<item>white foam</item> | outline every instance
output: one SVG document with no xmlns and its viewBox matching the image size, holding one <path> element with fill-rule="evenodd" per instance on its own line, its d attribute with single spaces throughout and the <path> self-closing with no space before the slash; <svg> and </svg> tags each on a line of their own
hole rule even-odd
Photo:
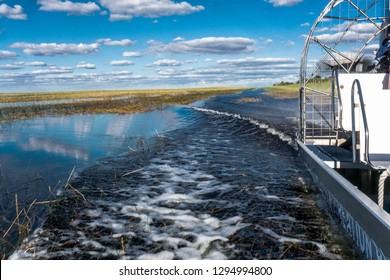
<svg viewBox="0 0 390 280">
<path fill-rule="evenodd" d="M 233 225 L 233 224 L 235 225 L 241 222 L 242 221 L 242 217 L 238 216 L 233 216 L 235 217 L 228 218 L 222 221 L 223 224 L 226 225 Z"/>
<path fill-rule="evenodd" d="M 178 250 L 175 253 L 179 259 L 186 260 L 198 260 L 202 259 L 202 256 L 199 251 L 193 248 L 182 248 Z"/>
<path fill-rule="evenodd" d="M 211 251 L 205 258 L 205 259 L 212 260 L 227 260 L 227 258 L 223 253 L 216 251 Z"/>
<path fill-rule="evenodd" d="M 239 224 L 241 225 L 231 226 L 226 226 L 222 228 L 221 229 L 220 233 L 224 236 L 229 237 L 234 234 L 239 230 L 244 228 L 248 226 L 250 224 Z"/>
<path fill-rule="evenodd" d="M 102 214 L 102 210 L 99 208 L 95 208 L 97 209 L 92 209 L 87 211 L 87 215 L 93 218 L 96 218 L 101 216 Z"/>
<path fill-rule="evenodd" d="M 75 248 L 67 249 L 45 256 L 45 246 L 38 247 L 35 254 L 45 258 L 54 258 L 67 255 L 71 258 L 72 254 L 78 251 L 94 256 L 102 258 L 113 255 L 125 259 L 146 259 L 150 260 L 189 259 L 227 259 L 223 251 L 232 244 L 226 245 L 229 236 L 249 225 L 241 223 L 243 217 L 237 216 L 220 219 L 202 211 L 197 207 L 193 211 L 194 205 L 216 201 L 224 203 L 219 198 L 203 199 L 204 195 L 211 192 L 224 192 L 236 187 L 229 184 L 224 184 L 211 174 L 197 169 L 198 162 L 194 159 L 195 155 L 183 152 L 180 163 L 162 158 L 154 159 L 137 174 L 145 180 L 154 183 L 135 187 L 112 189 L 112 195 L 118 198 L 112 201 L 103 197 L 93 201 L 94 208 L 85 209 L 80 215 L 80 219 L 72 221 L 71 225 L 79 229 L 85 227 L 91 231 L 103 229 L 107 229 L 112 233 L 94 241 L 88 233 L 80 231 L 70 233 L 69 240 L 77 240 Z M 143 250 L 142 245 L 131 248 L 132 244 L 125 241 L 134 238 L 140 238 L 145 244 L 155 244 L 154 249 L 163 250 L 155 255 Z M 33 247 L 36 241 L 42 243 L 44 232 L 41 235 L 31 239 L 28 243 Z M 118 240 L 124 242 L 126 248 L 125 252 L 111 246 L 118 244 Z M 13 258 L 33 258 L 30 252 L 22 255 L 16 253 Z M 190 188 L 185 187 L 184 183 L 192 183 Z M 158 173 L 158 182 L 155 178 Z M 126 251 L 128 247 L 131 251 Z"/>
<path fill-rule="evenodd" d="M 165 193 L 151 200 L 150 201 L 151 204 L 156 204 L 160 202 L 169 202 L 178 203 L 182 202 L 191 203 L 196 203 L 200 201 L 196 199 L 192 196 L 187 195 L 183 194 Z"/>
<path fill-rule="evenodd" d="M 268 217 L 265 219 L 272 220 L 287 221 L 291 222 L 295 222 L 296 220 L 296 219 L 286 214 L 284 215 L 274 216 Z"/>
<path fill-rule="evenodd" d="M 222 112 L 214 110 L 196 107 L 190 107 L 195 110 L 207 113 L 229 117 L 242 120 L 247 121 L 263 130 L 267 131 L 266 132 L 276 136 L 281 140 L 288 143 L 291 146 L 295 148 L 296 144 L 292 137 L 285 134 L 270 126 L 269 125 L 247 117 L 244 117 L 238 114 L 234 114 L 226 112 Z"/>
<path fill-rule="evenodd" d="M 154 242 L 164 242 L 168 244 L 169 244 L 170 247 L 174 248 L 174 250 L 176 250 L 180 247 L 178 246 L 181 245 L 191 246 L 191 243 L 182 238 L 175 237 L 171 237 L 169 234 L 165 233 L 160 233 L 162 234 L 152 234 L 151 236 L 151 240 Z"/>
<path fill-rule="evenodd" d="M 266 199 L 273 200 L 281 201 L 280 197 L 279 197 L 275 195 L 266 195 L 264 196 Z"/>
<path fill-rule="evenodd" d="M 198 235 L 198 237 L 197 241 L 195 245 L 201 254 L 205 253 L 210 247 L 211 243 L 215 241 L 220 241 L 224 242 L 228 241 L 228 239 L 222 236 L 218 235 L 210 236 L 202 235 Z"/>
<path fill-rule="evenodd" d="M 113 234 L 112 237 L 116 239 L 119 239 L 123 237 L 127 237 L 129 238 L 136 237 L 137 235 L 136 233 L 132 232 L 125 232 L 127 233 L 123 233 Z"/>
<path fill-rule="evenodd" d="M 81 244 L 85 246 L 90 246 L 96 249 L 105 249 L 105 247 L 101 244 L 99 242 L 88 239 L 88 240 L 83 241 Z"/>
<path fill-rule="evenodd" d="M 164 251 L 157 254 L 144 254 L 138 257 L 137 259 L 140 260 L 173 260 L 175 255 L 173 252 L 165 251 Z"/>
<path fill-rule="evenodd" d="M 204 223 L 214 229 L 217 229 L 221 227 L 221 221 L 219 219 L 215 218 L 211 218 L 213 217 L 209 218 L 208 218 L 203 221 Z"/>
<path fill-rule="evenodd" d="M 332 259 L 340 259 L 340 257 L 341 256 L 330 253 L 326 247 L 326 246 L 320 243 L 312 241 L 289 237 L 280 235 L 268 228 L 265 228 L 259 226 L 255 228 L 259 228 L 261 230 L 266 234 L 276 239 L 278 242 L 283 243 L 297 243 L 306 244 L 304 243 L 315 245 L 317 248 L 317 253 L 322 255 L 327 258 Z"/>
</svg>

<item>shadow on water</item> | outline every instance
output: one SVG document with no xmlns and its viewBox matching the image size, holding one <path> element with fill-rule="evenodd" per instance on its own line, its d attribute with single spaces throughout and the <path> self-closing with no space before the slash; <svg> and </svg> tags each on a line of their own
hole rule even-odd
<svg viewBox="0 0 390 280">
<path fill-rule="evenodd" d="M 350 240 L 340 233 L 326 213 L 317 204 L 318 197 L 316 189 L 294 148 L 292 136 L 296 131 L 296 99 L 280 100 L 264 95 L 260 89 L 237 95 L 219 97 L 203 102 L 195 102 L 193 106 L 168 108 L 184 125 L 171 125 L 157 135 L 146 135 L 142 145 L 118 156 L 108 157 L 83 169 L 70 183 L 77 193 L 66 191 L 61 196 L 62 200 L 53 207 L 44 223 L 20 247 L 10 259 L 321 259 L 360 258 L 354 252 Z M 148 119 L 141 126 L 145 126 L 155 121 Z M 129 137 L 129 129 L 120 134 Z"/>
</svg>

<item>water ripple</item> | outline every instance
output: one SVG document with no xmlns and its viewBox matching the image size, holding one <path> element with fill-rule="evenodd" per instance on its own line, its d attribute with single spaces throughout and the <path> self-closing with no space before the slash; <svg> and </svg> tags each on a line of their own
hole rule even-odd
<svg viewBox="0 0 390 280">
<path fill-rule="evenodd" d="M 70 184 L 84 196 L 65 194 L 63 201 L 55 207 L 42 228 L 38 229 L 10 258 L 15 259 L 327 259 L 352 258 L 353 254 L 348 247 L 350 243 L 340 234 L 326 213 L 316 205 L 316 190 L 295 150 L 292 138 L 264 123 L 236 114 L 194 107 L 192 115 L 198 121 L 188 127 L 169 132 L 153 139 L 140 151 L 102 161 L 98 164 L 84 170 Z"/>
</svg>

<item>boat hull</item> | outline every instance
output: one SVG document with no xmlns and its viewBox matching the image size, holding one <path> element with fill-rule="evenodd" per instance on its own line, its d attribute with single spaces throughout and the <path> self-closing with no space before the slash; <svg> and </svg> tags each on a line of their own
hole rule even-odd
<svg viewBox="0 0 390 280">
<path fill-rule="evenodd" d="M 390 256 L 390 215 L 375 203 L 347 180 L 317 157 L 305 144 L 298 140 L 299 152 L 304 159 L 312 176 L 319 186 L 329 207 L 331 213 L 338 218 L 342 226 L 354 241 L 363 254 L 368 259 L 388 260 Z"/>
</svg>

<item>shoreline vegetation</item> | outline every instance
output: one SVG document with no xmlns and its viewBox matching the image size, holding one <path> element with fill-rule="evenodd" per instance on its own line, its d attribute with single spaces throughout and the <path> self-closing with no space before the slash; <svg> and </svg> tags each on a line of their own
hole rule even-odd
<svg viewBox="0 0 390 280">
<path fill-rule="evenodd" d="M 286 98 L 288 99 L 293 98 L 297 98 L 299 93 L 299 83 L 280 82 L 282 83 L 276 84 L 272 85 L 274 86 L 263 87 L 267 94 L 276 98 Z"/>
<path fill-rule="evenodd" d="M 161 89 L 145 90 L 101 90 L 79 91 L 57 92 L 34 92 L 12 93 L 0 93 L 0 104 L 5 104 L 20 103 L 15 106 L 4 106 L 0 111 L 0 123 L 7 121 L 49 115 L 97 114 L 123 114 L 140 113 L 160 109 L 168 105 L 186 105 L 199 100 L 204 100 L 218 95 L 237 94 L 247 90 L 255 89 L 250 87 L 210 87 L 208 88 Z M 266 94 L 278 98 L 298 98 L 299 84 L 297 83 L 281 82 L 272 86 L 262 87 Z"/>
<path fill-rule="evenodd" d="M 272 86 L 263 87 L 267 94 L 276 98 L 299 98 L 299 93 L 300 86 L 299 81 L 294 83 L 290 82 L 285 82 L 281 82 Z M 331 78 L 327 77 L 323 78 L 319 76 L 315 76 L 308 81 L 306 85 L 309 88 L 315 89 L 315 90 L 331 94 L 332 83 Z M 310 89 L 307 93 L 310 94 Z"/>
<path fill-rule="evenodd" d="M 178 89 L 134 90 L 115 90 L 93 91 L 65 92 L 20 93 L 0 93 L 0 103 L 32 103 L 27 106 L 3 107 L 0 111 L 0 122 L 46 115 L 98 114 L 119 114 L 140 113 L 162 108 L 165 106 L 174 104 L 187 105 L 195 101 L 207 99 L 218 95 L 237 94 L 245 90 L 249 90 L 254 88 L 232 87 L 214 87 L 210 88 Z M 48 102 L 46 101 L 59 102 L 51 104 L 49 103 L 43 104 L 38 102 Z"/>
<path fill-rule="evenodd" d="M 78 91 L 54 92 L 32 92 L 10 93 L 0 93 L 0 105 L 15 104 L 15 106 L 0 106 L 0 123 L 11 120 L 22 119 L 46 115 L 100 114 L 125 114 L 140 113 L 160 109 L 168 105 L 187 105 L 193 102 L 210 98 L 214 96 L 230 94 L 237 94 L 247 90 L 256 89 L 253 87 L 209 87 L 207 88 L 160 89 L 136 90 L 100 90 Z M 300 83 L 282 82 L 270 86 L 262 87 L 266 94 L 278 98 L 298 98 Z M 327 91 L 331 85 L 329 78 L 314 77 L 309 83 L 309 86 Z"/>
<path fill-rule="evenodd" d="M 298 98 L 299 90 L 299 85 L 293 84 L 294 85 L 286 86 L 281 86 L 277 85 L 277 86 L 264 87 L 263 89 L 264 89 L 266 94 L 279 99 L 287 99 Z"/>
</svg>

